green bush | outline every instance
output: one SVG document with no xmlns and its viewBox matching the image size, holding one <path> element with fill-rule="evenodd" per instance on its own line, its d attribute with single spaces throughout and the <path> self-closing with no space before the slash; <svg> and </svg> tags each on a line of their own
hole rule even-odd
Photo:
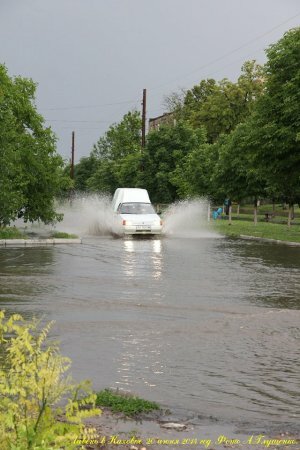
<svg viewBox="0 0 300 450">
<path fill-rule="evenodd" d="M 51 235 L 52 238 L 62 238 L 69 239 L 78 238 L 78 236 L 74 234 L 69 234 L 65 232 L 60 232 L 56 231 L 58 232 L 53 232 Z"/>
<path fill-rule="evenodd" d="M 0 227 L 0 239 L 26 239 L 27 237 L 19 230 L 15 227 Z"/>
<path fill-rule="evenodd" d="M 109 407 L 112 411 L 117 412 L 121 412 L 128 416 L 132 416 L 136 415 L 140 413 L 147 412 L 160 409 L 158 404 L 140 398 L 129 394 L 121 393 L 117 391 L 113 391 L 109 389 L 106 389 L 97 393 L 96 405 L 104 407 Z"/>
<path fill-rule="evenodd" d="M 1 346 L 0 389 L 0 441 L 2 450 L 56 450 L 63 448 L 74 449 L 79 447 L 74 441 L 80 436 L 84 435 L 85 431 L 82 419 L 99 414 L 100 410 L 95 407 L 96 395 L 92 392 L 89 382 L 85 381 L 79 384 L 74 384 L 71 378 L 65 374 L 70 369 L 70 360 L 60 354 L 57 344 L 46 341 L 52 322 L 40 330 L 36 319 L 26 324 L 21 315 L 15 314 L 6 320 L 4 312 L 0 310 L 0 342 Z"/>
</svg>

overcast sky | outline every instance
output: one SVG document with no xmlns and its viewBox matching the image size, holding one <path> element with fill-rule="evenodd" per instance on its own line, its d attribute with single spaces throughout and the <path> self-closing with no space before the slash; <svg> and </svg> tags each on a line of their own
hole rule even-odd
<svg viewBox="0 0 300 450">
<path fill-rule="evenodd" d="M 163 114 L 163 97 L 173 91 L 191 87 L 202 79 L 212 77 L 219 80 L 225 77 L 235 80 L 244 61 L 252 58 L 261 63 L 265 62 L 264 50 L 269 44 L 278 40 L 284 32 L 300 23 L 300 0 L 292 0 L 0 0 L 0 63 L 5 63 L 11 75 L 19 75 L 30 77 L 38 83 L 37 98 L 38 108 L 58 136 L 58 150 L 66 158 L 70 157 L 71 135 L 73 129 L 76 133 L 76 160 L 90 153 L 91 147 L 113 122 L 118 122 L 128 110 L 141 107 L 142 90 L 146 87 L 148 96 L 147 113 L 148 118 Z"/>
</svg>

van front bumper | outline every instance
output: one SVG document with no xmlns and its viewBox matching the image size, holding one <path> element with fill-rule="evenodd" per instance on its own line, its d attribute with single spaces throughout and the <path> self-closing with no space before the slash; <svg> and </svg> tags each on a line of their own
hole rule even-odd
<svg viewBox="0 0 300 450">
<path fill-rule="evenodd" d="M 124 225 L 123 228 L 123 233 L 126 235 L 154 235 L 161 234 L 162 232 L 162 226 L 158 226 L 144 225 L 145 226 L 137 225 Z"/>
</svg>

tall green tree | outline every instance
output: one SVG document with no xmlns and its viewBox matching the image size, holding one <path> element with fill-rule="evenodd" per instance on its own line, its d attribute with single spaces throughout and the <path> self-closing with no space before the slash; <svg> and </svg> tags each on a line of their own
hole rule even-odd
<svg viewBox="0 0 300 450">
<path fill-rule="evenodd" d="M 208 143 L 216 142 L 221 134 L 229 134 L 237 125 L 245 120 L 250 114 L 257 99 L 263 93 L 263 68 L 254 61 L 247 61 L 242 67 L 241 74 L 236 83 L 232 82 L 227 79 L 218 82 L 213 79 L 203 80 L 191 89 L 186 91 L 184 99 L 179 95 L 173 94 L 165 100 L 165 103 L 170 105 L 175 116 L 186 121 L 195 129 L 202 127 L 206 128 Z"/>
<path fill-rule="evenodd" d="M 183 159 L 179 165 L 178 163 L 172 174 L 171 179 L 176 188 L 176 192 L 180 198 L 208 196 L 211 197 L 213 193 L 211 187 L 211 177 L 214 167 L 215 156 L 214 145 L 208 144 L 206 142 L 206 136 L 204 128 L 195 131 L 198 139 L 198 145 L 188 153 Z"/>
<path fill-rule="evenodd" d="M 149 190 L 151 199 L 155 202 L 160 203 L 170 203 L 179 198 L 183 191 L 182 185 L 178 178 L 178 171 L 182 165 L 186 156 L 195 149 L 199 147 L 200 142 L 202 143 L 205 138 L 202 133 L 197 132 L 187 123 L 180 121 L 173 127 L 163 126 L 157 131 L 149 132 L 146 149 L 144 155 L 144 170 L 140 174 L 140 185 L 143 184 Z"/>
<path fill-rule="evenodd" d="M 74 172 L 75 186 L 75 190 L 83 192 L 88 190 L 88 185 L 87 183 L 89 178 L 94 174 L 97 169 L 97 158 L 93 155 L 86 157 L 82 157 L 79 162 L 75 165 Z"/>
<path fill-rule="evenodd" d="M 124 116 L 119 123 L 111 125 L 105 135 L 100 138 L 93 148 L 92 153 L 98 160 L 106 159 L 115 161 L 130 154 L 139 152 L 141 148 L 141 117 L 139 111 L 131 111 L 124 115 Z"/>
<path fill-rule="evenodd" d="M 97 162 L 97 169 L 87 181 L 86 184 L 88 190 L 94 192 L 107 194 L 111 194 L 119 187 L 119 183 L 117 177 L 116 169 L 116 165 L 115 161 L 104 159 L 102 159 Z"/>
<path fill-rule="evenodd" d="M 141 168 L 141 118 L 139 112 L 135 111 L 125 114 L 121 122 L 110 126 L 108 131 L 98 141 L 94 146 L 88 161 L 93 160 L 94 163 L 92 172 L 86 182 L 87 188 L 92 191 L 102 192 L 111 194 L 119 187 L 135 187 L 137 184 L 138 173 Z"/>
<path fill-rule="evenodd" d="M 223 135 L 215 145 L 218 150 L 218 159 L 213 171 L 211 182 L 215 190 L 215 196 L 220 199 L 224 199 L 229 197 L 239 203 L 243 200 L 252 198 L 254 207 L 254 221 L 256 224 L 257 218 L 257 203 L 258 199 L 266 196 L 267 188 L 267 181 L 264 170 L 260 166 L 256 166 L 254 162 L 256 147 L 251 135 L 252 127 L 251 121 L 239 125 L 230 135 Z"/>
<path fill-rule="evenodd" d="M 1 199 L 0 206 L 0 225 L 7 225 L 18 217 L 23 217 L 25 221 L 31 221 L 40 220 L 46 223 L 54 222 L 62 217 L 55 212 L 54 203 L 55 197 L 69 182 L 68 178 L 63 176 L 63 160 L 56 152 L 56 138 L 50 128 L 46 128 L 42 116 L 38 114 L 35 104 L 35 98 L 36 84 L 31 80 L 19 77 L 12 78 L 8 75 L 6 67 L 0 64 L 0 195 Z"/>
<path fill-rule="evenodd" d="M 291 211 L 294 203 L 300 201 L 300 143 L 299 139 L 300 121 L 300 27 L 288 31 L 277 43 L 270 46 L 266 53 L 268 58 L 265 68 L 265 75 L 266 79 L 264 95 L 258 100 L 254 115 L 251 121 L 251 141 L 255 146 L 255 165 L 264 171 L 270 190 L 282 196 L 290 205 L 289 223 L 290 225 Z"/>
</svg>

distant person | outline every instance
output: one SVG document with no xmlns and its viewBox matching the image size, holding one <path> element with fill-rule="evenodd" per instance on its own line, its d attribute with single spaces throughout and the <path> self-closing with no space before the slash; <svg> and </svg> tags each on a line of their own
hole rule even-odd
<svg viewBox="0 0 300 450">
<path fill-rule="evenodd" d="M 222 210 L 222 208 L 218 208 L 218 209 L 212 212 L 212 216 L 214 220 L 221 218 Z"/>
<path fill-rule="evenodd" d="M 225 209 L 225 213 L 227 217 L 229 215 L 229 211 L 231 206 L 231 200 L 230 198 L 226 198 L 224 202 Z"/>
</svg>

